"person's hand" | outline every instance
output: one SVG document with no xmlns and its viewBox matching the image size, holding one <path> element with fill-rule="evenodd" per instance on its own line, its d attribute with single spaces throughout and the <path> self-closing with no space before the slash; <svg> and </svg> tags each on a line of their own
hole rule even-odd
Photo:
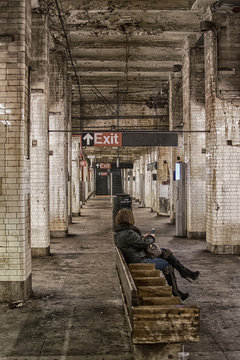
<svg viewBox="0 0 240 360">
<path fill-rule="evenodd" d="M 148 234 L 143 235 L 144 237 L 151 236 L 155 238 L 155 234 L 150 233 L 146 233 Z"/>
</svg>

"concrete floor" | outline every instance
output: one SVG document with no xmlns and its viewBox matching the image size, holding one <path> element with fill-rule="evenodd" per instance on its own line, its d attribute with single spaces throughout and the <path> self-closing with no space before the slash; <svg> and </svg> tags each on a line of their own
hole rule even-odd
<svg viewBox="0 0 240 360">
<path fill-rule="evenodd" d="M 81 217 L 75 218 L 70 228 L 70 237 L 61 239 L 51 239 L 51 257 L 33 259 L 33 296 L 20 307 L 12 309 L 6 304 L 0 304 L 0 360 L 56 360 L 132 360 L 132 356 L 115 268 L 115 258 L 112 231 L 112 209 L 109 197 L 97 197 L 89 200 L 83 207 Z M 201 271 L 201 276 L 196 282 L 191 283 L 179 278 L 180 289 L 192 293 L 185 303 L 199 305 L 201 309 L 201 336 L 199 344 L 186 344 L 185 349 L 190 352 L 190 360 L 240 360 L 240 287 L 240 258 L 236 256 L 218 256 L 208 253 L 205 249 L 205 242 L 174 237 L 174 226 L 170 224 L 168 217 L 159 217 L 148 209 L 138 207 L 138 203 L 133 204 L 136 223 L 145 234 L 155 226 L 157 241 L 162 246 L 170 247 L 183 263 Z"/>
</svg>

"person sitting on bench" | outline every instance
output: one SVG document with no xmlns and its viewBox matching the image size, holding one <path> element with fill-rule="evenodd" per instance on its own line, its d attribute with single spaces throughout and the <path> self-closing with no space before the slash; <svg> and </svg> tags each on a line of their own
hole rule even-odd
<svg viewBox="0 0 240 360">
<path fill-rule="evenodd" d="M 155 239 L 154 234 L 149 233 L 143 236 L 138 228 L 134 224 L 135 222 L 133 213 L 130 209 L 122 208 L 119 211 L 115 219 L 116 226 L 115 227 L 114 240 L 115 244 L 122 252 L 127 263 L 154 263 L 156 268 L 157 269 L 162 271 L 167 281 L 168 285 L 172 286 L 174 296 L 178 296 L 183 300 L 187 299 L 190 293 L 184 293 L 179 290 L 174 272 L 174 269 L 178 270 L 181 276 L 189 281 L 192 280 L 196 280 L 200 274 L 199 271 L 193 271 L 182 265 L 169 249 L 161 248 L 160 253 L 157 257 L 151 257 L 148 252 L 148 247 L 155 243 Z"/>
</svg>

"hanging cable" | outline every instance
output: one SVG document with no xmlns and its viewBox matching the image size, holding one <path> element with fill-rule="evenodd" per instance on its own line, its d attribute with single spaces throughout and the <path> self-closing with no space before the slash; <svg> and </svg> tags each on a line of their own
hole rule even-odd
<svg viewBox="0 0 240 360">
<path fill-rule="evenodd" d="M 80 83 L 79 77 L 77 73 L 75 64 L 74 63 L 72 55 L 69 41 L 68 37 L 64 24 L 63 17 L 62 17 L 59 5 L 58 0 L 55 0 L 56 7 L 58 12 L 58 17 L 59 17 L 66 42 L 69 55 L 71 63 L 73 68 L 77 83 L 80 99 L 80 106 L 82 102 L 82 97 Z M 102 101 L 108 108 L 108 109 L 114 113 L 117 113 L 117 111 L 111 104 L 97 88 L 90 80 L 85 80 L 96 90 L 92 92 L 100 99 L 102 100 Z M 101 97 L 97 96 L 97 92 L 100 96 Z"/>
<path fill-rule="evenodd" d="M 117 114 L 117 111 L 112 105 L 104 96 L 97 88 L 90 80 L 87 80 L 87 81 L 96 91 L 100 96 L 102 99 L 102 101 L 105 101 L 105 105 L 108 104 L 111 108 L 110 110 Z M 97 96 L 96 93 L 95 95 Z"/>
<path fill-rule="evenodd" d="M 66 40 L 68 53 L 70 58 L 71 64 L 73 68 L 76 79 L 77 82 L 80 99 L 80 104 L 82 100 L 82 95 L 81 91 L 80 82 L 76 69 L 73 59 L 70 46 L 68 37 L 67 33 L 65 29 L 64 22 L 61 13 L 60 8 L 58 2 L 58 0 L 55 0 L 56 7 L 58 12 L 58 14 L 61 24 L 63 32 L 64 32 L 64 36 Z"/>
<path fill-rule="evenodd" d="M 91 90 L 95 96 L 101 100 L 111 112 L 113 111 L 111 107 L 109 107 L 108 103 L 104 101 L 105 100 L 101 98 L 95 90 L 96 89 L 91 89 Z M 114 112 L 115 114 L 115 110 L 114 108 Z"/>
<path fill-rule="evenodd" d="M 77 84 L 80 101 L 80 112 L 79 110 L 80 116 L 80 131 L 82 130 L 81 111 L 82 100 L 82 96 L 80 82 L 73 59 L 72 55 L 69 41 L 67 33 L 65 29 L 64 22 L 61 13 L 60 8 L 58 2 L 58 0 L 55 0 L 55 2 L 58 14 L 64 35 L 65 39 L 66 39 L 67 49 L 70 59 L 71 63 L 75 76 Z"/>
</svg>

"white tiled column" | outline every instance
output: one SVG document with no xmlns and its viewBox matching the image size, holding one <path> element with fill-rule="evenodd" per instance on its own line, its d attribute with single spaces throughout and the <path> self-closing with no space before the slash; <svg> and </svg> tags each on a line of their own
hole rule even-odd
<svg viewBox="0 0 240 360">
<path fill-rule="evenodd" d="M 27 298 L 31 292 L 31 245 L 30 222 L 30 171 L 29 148 L 29 78 L 31 27 L 31 3 L 26 0 L 18 0 L 14 1 L 8 0 L 1 4 L 1 16 L 7 21 L 1 24 L 1 32 L 9 35 L 1 45 L 0 60 L 0 301 L 9 301 Z"/>
<path fill-rule="evenodd" d="M 72 216 L 79 216 L 80 214 L 80 168 L 79 164 L 80 146 L 80 141 L 79 137 L 73 137 L 72 142 Z"/>
<path fill-rule="evenodd" d="M 145 205 L 145 155 L 141 155 L 139 161 L 139 187 L 138 185 L 139 193 L 139 198 L 140 204 L 143 208 Z"/>
<path fill-rule="evenodd" d="M 48 18 L 44 15 L 33 13 L 32 16 L 32 60 L 31 83 L 31 142 L 30 146 L 31 152 L 31 209 L 32 255 L 37 256 L 48 255 L 50 252 L 50 238 L 49 215 L 49 138 L 48 134 L 49 118 L 49 84 L 48 69 L 49 53 Z"/>
<path fill-rule="evenodd" d="M 234 64 L 239 64 L 240 55 L 239 20 L 239 14 L 231 12 L 227 14 L 213 14 L 209 19 L 217 26 L 205 34 L 205 59 L 206 79 L 205 83 L 206 89 L 206 119 L 207 127 L 210 131 L 207 137 L 207 151 L 206 155 L 207 161 L 207 224 L 206 228 L 207 232 L 207 249 L 214 253 L 223 254 L 240 254 L 240 185 L 240 168 L 239 164 L 240 154 L 240 138 L 239 127 L 240 111 L 239 102 L 240 98 L 239 89 L 239 72 L 234 73 Z"/>
<path fill-rule="evenodd" d="M 140 199 L 140 160 L 138 159 L 134 161 L 133 178 L 133 196 L 135 200 L 139 201 Z"/>
<path fill-rule="evenodd" d="M 66 106 L 67 90 L 67 59 L 65 53 L 54 52 L 50 52 L 50 103 L 49 124 L 50 132 L 49 136 L 50 164 L 50 235 L 53 237 L 65 237 L 68 233 L 68 119 Z"/>
<path fill-rule="evenodd" d="M 122 169 L 123 179 L 123 191 L 126 195 L 128 192 L 128 188 L 127 173 L 127 169 Z"/>
<path fill-rule="evenodd" d="M 72 116 L 72 110 L 71 106 L 72 102 L 72 90 L 71 73 L 68 73 L 67 84 L 67 95 L 66 99 L 67 103 L 66 103 L 68 127 L 68 223 L 71 224 L 72 222 L 72 122 L 71 118 Z"/>
<path fill-rule="evenodd" d="M 182 74 L 183 78 L 183 96 L 184 136 L 184 146 L 186 169 L 186 184 L 187 206 L 187 238 L 206 238 L 206 179 L 205 128 L 205 98 L 204 83 L 205 79 L 204 74 L 204 52 L 203 47 L 196 46 L 196 38 L 194 36 L 186 38 L 184 50 Z"/>
<path fill-rule="evenodd" d="M 145 155 L 144 157 L 143 155 L 144 163 L 144 206 L 147 207 L 151 208 L 151 171 L 148 171 L 147 166 L 150 162 L 151 164 L 151 155 L 150 151 L 147 151 Z"/>
<path fill-rule="evenodd" d="M 170 147 L 161 147 L 159 148 L 158 157 L 158 168 L 159 190 L 159 208 L 158 213 L 162 215 L 169 215 L 170 213 L 170 201 L 169 197 L 170 179 L 169 171 L 170 155 Z"/>
<path fill-rule="evenodd" d="M 181 71 L 171 73 L 169 80 L 169 131 L 178 131 L 178 147 L 171 147 L 170 152 L 170 185 L 169 189 L 170 213 L 170 223 L 175 223 L 175 209 L 176 193 L 176 189 L 174 177 L 175 165 L 177 161 L 184 161 L 184 156 L 183 133 L 181 132 L 183 129 L 183 111 L 182 88 L 182 76 Z"/>
<path fill-rule="evenodd" d="M 151 187 L 151 209 L 154 211 L 159 212 L 159 177 L 157 176 L 158 156 L 159 152 L 159 148 L 155 147 L 151 148 L 151 154 L 149 167 L 151 179 L 150 181 Z"/>
</svg>

